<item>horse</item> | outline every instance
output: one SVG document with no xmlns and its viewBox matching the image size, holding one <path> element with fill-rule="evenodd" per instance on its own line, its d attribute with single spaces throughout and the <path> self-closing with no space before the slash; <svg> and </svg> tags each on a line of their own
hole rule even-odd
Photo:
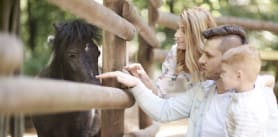
<svg viewBox="0 0 278 137">
<path fill-rule="evenodd" d="M 94 77 L 99 74 L 98 67 L 98 59 L 100 52 L 98 49 L 98 43 L 101 39 L 100 31 L 94 26 L 88 24 L 80 20 L 74 20 L 72 21 L 66 22 L 53 25 L 55 29 L 55 35 L 52 48 L 53 54 L 51 62 L 47 67 L 40 72 L 39 77 L 44 77 L 48 78 L 57 79 L 95 84 L 99 85 L 100 81 Z M 32 116 L 32 120 L 38 135 L 38 137 L 92 137 L 99 136 L 100 126 L 100 110 L 93 109 L 93 110 L 84 111 L 68 112 L 59 113 L 53 114 L 48 114 Z"/>
</svg>

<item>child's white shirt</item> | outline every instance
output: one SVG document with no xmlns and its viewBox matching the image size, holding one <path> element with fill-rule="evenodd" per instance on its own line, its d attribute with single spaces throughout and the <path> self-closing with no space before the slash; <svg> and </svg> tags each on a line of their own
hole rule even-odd
<svg viewBox="0 0 278 137">
<path fill-rule="evenodd" d="M 232 96 L 231 101 L 228 107 L 226 118 L 226 137 L 266 137 L 266 131 L 268 119 L 270 114 L 269 115 L 268 105 L 263 88 L 254 88 L 253 90 L 247 91 L 240 93 L 234 93 Z"/>
</svg>

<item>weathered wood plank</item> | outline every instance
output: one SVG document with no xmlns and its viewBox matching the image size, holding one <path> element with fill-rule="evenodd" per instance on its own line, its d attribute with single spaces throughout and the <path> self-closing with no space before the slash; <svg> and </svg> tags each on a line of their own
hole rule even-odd
<svg viewBox="0 0 278 137">
<path fill-rule="evenodd" d="M 233 17 L 217 17 L 219 18 L 215 18 L 216 22 L 218 25 L 229 24 L 234 24 L 239 25 L 245 28 L 245 29 L 254 30 L 262 30 L 278 33 L 278 23 L 267 21 L 262 21 L 250 19 L 237 18 Z M 177 29 L 177 23 L 180 18 L 177 15 L 169 13 L 163 12 L 159 12 L 158 24 L 164 26 L 168 27 L 172 29 Z"/>
<path fill-rule="evenodd" d="M 41 79 L 28 78 L 24 77 L 14 78 L 0 77 L 0 113 L 4 114 L 7 113 L 11 114 L 26 113 L 38 114 L 43 113 L 48 113 L 65 112 L 79 110 L 87 110 L 93 108 L 111 109 L 112 108 L 118 109 L 132 106 L 134 101 L 132 99 L 127 93 L 118 88 L 106 87 L 95 85 L 82 83 L 68 82 L 59 80 Z"/>
<path fill-rule="evenodd" d="M 109 32 L 105 31 L 104 30 L 103 36 L 104 34 L 103 49 L 103 72 L 106 72 L 118 70 L 122 70 L 123 66 L 127 65 L 126 45 L 126 41 Z M 103 110 L 102 113 L 102 120 L 101 137 L 122 137 L 124 132 L 124 109 L 113 109 L 109 110 Z M 104 0 L 103 2 L 104 6 L 108 7 L 109 8 L 113 11 L 120 16 L 122 16 L 122 9 L 124 0 Z M 120 85 L 114 80 L 105 79 L 104 81 L 103 79 L 103 85 L 116 87 L 120 87 Z M 113 25 L 112 25 L 111 27 L 117 27 Z"/>
<path fill-rule="evenodd" d="M 132 40 L 135 34 L 136 29 L 133 25 L 117 14 L 111 10 L 92 0 L 47 0 L 51 3 L 58 6 L 63 9 L 79 17 L 84 19 L 90 23 L 91 23 L 97 26 L 102 29 L 110 32 L 126 40 Z"/>
</svg>

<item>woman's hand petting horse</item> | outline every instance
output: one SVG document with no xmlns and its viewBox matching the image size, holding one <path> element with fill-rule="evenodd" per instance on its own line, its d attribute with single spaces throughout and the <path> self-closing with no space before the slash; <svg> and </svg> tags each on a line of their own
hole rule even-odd
<svg viewBox="0 0 278 137">
<path fill-rule="evenodd" d="M 127 73 L 120 71 L 113 71 L 111 72 L 107 72 L 96 76 L 97 79 L 103 79 L 112 78 L 116 78 L 117 81 L 125 86 L 129 88 L 132 88 L 136 86 L 140 81 L 140 80 L 133 76 Z"/>
</svg>

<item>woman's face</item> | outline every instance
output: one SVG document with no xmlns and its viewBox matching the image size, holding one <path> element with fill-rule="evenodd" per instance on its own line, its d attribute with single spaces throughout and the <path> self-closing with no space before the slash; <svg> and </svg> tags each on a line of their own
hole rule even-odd
<svg viewBox="0 0 278 137">
<path fill-rule="evenodd" d="M 184 44 L 185 41 L 184 36 L 185 38 L 184 25 L 180 22 L 178 22 L 178 28 L 175 34 L 175 38 L 177 45 L 178 48 L 181 49 L 185 49 L 185 42 Z"/>
</svg>

